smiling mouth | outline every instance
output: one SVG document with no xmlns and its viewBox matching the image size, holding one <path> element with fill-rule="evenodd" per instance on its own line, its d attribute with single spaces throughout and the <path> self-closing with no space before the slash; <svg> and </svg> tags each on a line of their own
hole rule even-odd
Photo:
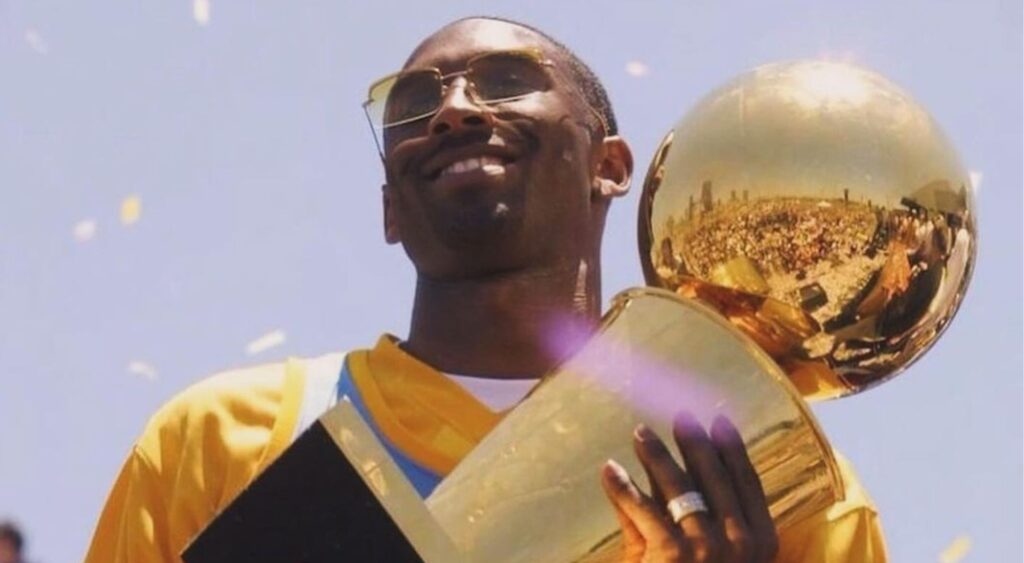
<svg viewBox="0 0 1024 563">
<path fill-rule="evenodd" d="M 507 168 L 519 159 L 520 154 L 502 145 L 485 145 L 469 146 L 446 151 L 431 158 L 422 166 L 424 179 L 433 182 L 443 178 L 447 183 L 462 177 L 494 177 L 502 175 L 507 172 Z"/>
<path fill-rule="evenodd" d="M 433 174 L 431 179 L 436 179 L 454 175 L 465 174 L 478 170 L 490 175 L 504 174 L 506 165 L 509 161 L 503 158 L 495 156 L 482 156 L 462 159 L 454 162 Z"/>
</svg>

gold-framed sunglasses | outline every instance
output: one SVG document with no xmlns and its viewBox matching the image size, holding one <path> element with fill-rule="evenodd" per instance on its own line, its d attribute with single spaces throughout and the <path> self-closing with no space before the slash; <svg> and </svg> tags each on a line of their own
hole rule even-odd
<svg viewBox="0 0 1024 563">
<path fill-rule="evenodd" d="M 372 83 L 368 90 L 367 99 L 362 105 L 371 128 L 378 151 L 383 159 L 383 133 L 387 129 L 415 122 L 434 115 L 441 107 L 451 79 L 460 76 L 466 77 L 466 92 L 479 104 L 491 105 L 519 100 L 548 89 L 552 86 L 552 79 L 546 68 L 555 68 L 555 64 L 538 49 L 492 51 L 478 55 L 467 61 L 466 70 L 445 74 L 435 67 L 412 69 L 391 74 Z M 608 129 L 603 118 L 581 95 L 584 104 L 596 115 L 606 134 Z"/>
</svg>

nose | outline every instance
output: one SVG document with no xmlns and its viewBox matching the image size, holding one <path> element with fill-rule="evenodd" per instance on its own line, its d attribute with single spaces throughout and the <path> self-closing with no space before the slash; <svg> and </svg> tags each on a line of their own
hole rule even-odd
<svg viewBox="0 0 1024 563">
<path fill-rule="evenodd" d="M 491 123 L 491 116 L 485 109 L 471 98 L 468 89 L 469 84 L 465 77 L 457 76 L 447 88 L 438 110 L 429 123 L 429 130 L 432 135 L 438 135 L 461 130 L 488 127 Z"/>
</svg>

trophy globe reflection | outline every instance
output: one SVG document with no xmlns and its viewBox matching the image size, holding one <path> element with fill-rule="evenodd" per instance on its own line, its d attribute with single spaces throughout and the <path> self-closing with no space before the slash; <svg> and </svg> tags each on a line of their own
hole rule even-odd
<svg viewBox="0 0 1024 563">
<path fill-rule="evenodd" d="M 705 97 L 665 135 L 650 166 L 641 195 L 638 229 L 641 262 L 648 286 L 620 292 L 596 329 L 580 331 L 589 338 L 530 394 L 441 484 L 428 501 L 428 507 L 469 561 L 596 561 L 613 555 L 618 524 L 598 484 L 599 469 L 608 457 L 620 461 L 639 480 L 644 475 L 632 452 L 631 430 L 641 422 L 668 437 L 674 414 L 684 408 L 705 423 L 722 413 L 736 423 L 762 483 L 775 524 L 782 529 L 842 498 L 843 488 L 833 453 L 805 401 L 839 397 L 861 391 L 897 375 L 932 345 L 957 311 L 971 275 L 976 247 L 971 181 L 935 121 L 903 91 L 873 72 L 847 64 L 813 61 L 765 65 L 741 76 Z M 553 341 L 576 342 L 572 326 L 554 330 Z"/>
<path fill-rule="evenodd" d="M 639 220 L 640 253 L 647 283 L 708 302 L 772 356 L 808 400 L 839 397 L 864 390 L 899 373 L 933 344 L 956 311 L 967 287 L 975 255 L 975 231 L 970 181 L 954 150 L 931 117 L 904 92 L 875 73 L 847 64 L 817 61 L 762 66 L 708 96 L 663 139 L 645 181 Z"/>
</svg>

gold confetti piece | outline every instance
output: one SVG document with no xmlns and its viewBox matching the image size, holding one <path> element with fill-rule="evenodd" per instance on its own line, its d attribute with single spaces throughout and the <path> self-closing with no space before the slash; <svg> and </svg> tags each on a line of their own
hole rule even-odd
<svg viewBox="0 0 1024 563">
<path fill-rule="evenodd" d="M 91 240 L 95 236 L 97 229 L 97 224 L 95 220 L 91 219 L 87 219 L 78 222 L 74 225 L 72 233 L 75 239 L 80 242 L 85 242 Z"/>
<path fill-rule="evenodd" d="M 210 16 L 210 5 L 209 0 L 193 0 L 193 17 L 200 26 L 206 26 L 209 24 Z"/>
<path fill-rule="evenodd" d="M 263 335 L 249 343 L 246 348 L 247 355 L 254 355 L 284 343 L 286 339 L 286 334 L 281 330 L 274 330 Z"/>
<path fill-rule="evenodd" d="M 641 62 L 637 61 L 632 61 L 627 63 L 626 68 L 626 72 L 631 75 L 635 77 L 640 77 L 645 76 L 649 73 L 649 69 L 647 65 Z"/>
<path fill-rule="evenodd" d="M 973 170 L 969 172 L 971 186 L 975 194 L 978 194 L 983 178 L 983 173 L 979 171 Z"/>
<path fill-rule="evenodd" d="M 968 553 L 972 545 L 972 541 L 969 535 L 961 535 L 954 539 L 952 543 L 941 553 L 939 559 L 941 563 L 959 563 Z"/>
<path fill-rule="evenodd" d="M 132 360 L 127 367 L 127 371 L 133 375 L 137 375 L 149 381 L 155 381 L 158 379 L 159 375 L 155 368 L 145 362 L 138 360 Z"/>
<path fill-rule="evenodd" d="M 27 28 L 24 34 L 24 38 L 26 42 L 32 50 L 41 55 L 46 55 L 49 51 L 48 45 L 43 37 L 33 28 Z"/>
<path fill-rule="evenodd" d="M 120 211 L 120 220 L 123 225 L 131 225 L 135 223 L 139 220 L 141 213 L 141 201 L 139 197 L 135 195 L 131 195 L 122 201 Z"/>
</svg>

